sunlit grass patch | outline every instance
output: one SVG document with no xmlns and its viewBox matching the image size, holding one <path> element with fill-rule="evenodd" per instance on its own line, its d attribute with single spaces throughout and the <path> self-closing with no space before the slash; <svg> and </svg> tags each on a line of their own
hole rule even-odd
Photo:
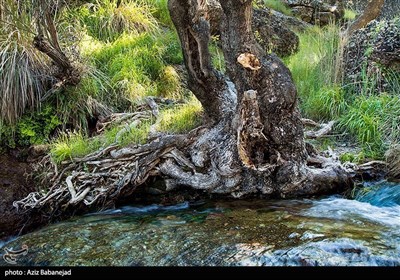
<svg viewBox="0 0 400 280">
<path fill-rule="evenodd" d="M 160 120 L 157 124 L 157 130 L 165 132 L 176 133 L 184 133 L 189 131 L 202 123 L 202 107 L 200 103 L 197 99 L 193 98 L 186 104 L 177 105 L 173 108 L 167 109 L 162 111 L 160 116 Z"/>
</svg>

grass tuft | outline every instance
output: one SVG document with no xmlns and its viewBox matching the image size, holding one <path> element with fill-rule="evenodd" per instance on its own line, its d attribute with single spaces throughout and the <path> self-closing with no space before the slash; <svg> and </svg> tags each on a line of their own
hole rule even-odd
<svg viewBox="0 0 400 280">
<path fill-rule="evenodd" d="M 160 116 L 160 120 L 157 124 L 157 129 L 158 131 L 174 133 L 183 133 L 188 132 L 192 129 L 201 124 L 202 116 L 202 108 L 200 103 L 197 99 L 193 98 L 186 104 L 183 104 L 178 107 L 167 109 L 161 112 Z"/>
</svg>

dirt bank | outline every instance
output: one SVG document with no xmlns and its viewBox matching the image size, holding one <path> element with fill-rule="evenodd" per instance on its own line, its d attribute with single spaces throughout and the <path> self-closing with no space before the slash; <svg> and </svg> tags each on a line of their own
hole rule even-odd
<svg viewBox="0 0 400 280">
<path fill-rule="evenodd" d="M 27 176 L 31 171 L 31 169 L 28 163 L 19 161 L 13 155 L 2 154 L 0 157 L 0 240 L 12 235 L 17 235 L 20 231 L 25 232 L 30 228 L 32 228 L 32 223 L 22 215 L 17 213 L 16 209 L 12 205 L 13 201 L 24 197 L 31 192 L 35 190 L 35 186 L 30 178 L 29 180 Z"/>
</svg>

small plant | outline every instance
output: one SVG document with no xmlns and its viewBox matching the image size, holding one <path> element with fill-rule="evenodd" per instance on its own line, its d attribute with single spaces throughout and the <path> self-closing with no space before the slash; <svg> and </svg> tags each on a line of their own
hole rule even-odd
<svg viewBox="0 0 400 280">
<path fill-rule="evenodd" d="M 217 37 L 213 36 L 212 39 L 210 46 L 210 51 L 212 59 L 212 64 L 215 69 L 222 72 L 223 73 L 225 73 L 225 61 L 224 56 L 221 49 L 218 47 L 218 43 L 219 37 Z"/>
<path fill-rule="evenodd" d="M 362 152 L 356 154 L 354 153 L 346 152 L 348 153 L 341 154 L 339 157 L 339 159 L 342 163 L 349 162 L 358 164 L 363 162 L 365 159 L 365 154 Z"/>
<path fill-rule="evenodd" d="M 342 113 L 344 112 L 347 107 L 345 96 L 345 91 L 338 87 L 325 87 L 321 88 L 314 93 L 311 93 L 308 98 L 303 101 L 303 107 L 309 117 L 316 120 L 322 120 L 327 121 L 339 118 Z"/>
<path fill-rule="evenodd" d="M 349 20 L 353 20 L 357 17 L 357 13 L 354 11 L 349 9 L 345 9 L 344 18 L 344 19 Z"/>
<path fill-rule="evenodd" d="M 27 112 L 13 125 L 0 125 L 0 141 L 1 145 L 11 148 L 15 148 L 16 146 L 25 147 L 32 145 L 46 143 L 56 130 L 61 124 L 60 118 L 57 115 L 53 107 L 46 105 L 39 110 Z"/>
</svg>

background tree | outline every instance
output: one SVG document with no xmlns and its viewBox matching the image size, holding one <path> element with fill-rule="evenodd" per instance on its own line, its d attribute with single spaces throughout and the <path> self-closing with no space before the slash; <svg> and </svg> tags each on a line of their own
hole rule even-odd
<svg viewBox="0 0 400 280">
<path fill-rule="evenodd" d="M 346 31 L 347 35 L 349 36 L 355 31 L 361 28 L 364 28 L 368 23 L 377 18 L 380 14 L 385 3 L 385 0 L 369 0 L 362 14 L 351 24 L 350 25 Z"/>
</svg>

